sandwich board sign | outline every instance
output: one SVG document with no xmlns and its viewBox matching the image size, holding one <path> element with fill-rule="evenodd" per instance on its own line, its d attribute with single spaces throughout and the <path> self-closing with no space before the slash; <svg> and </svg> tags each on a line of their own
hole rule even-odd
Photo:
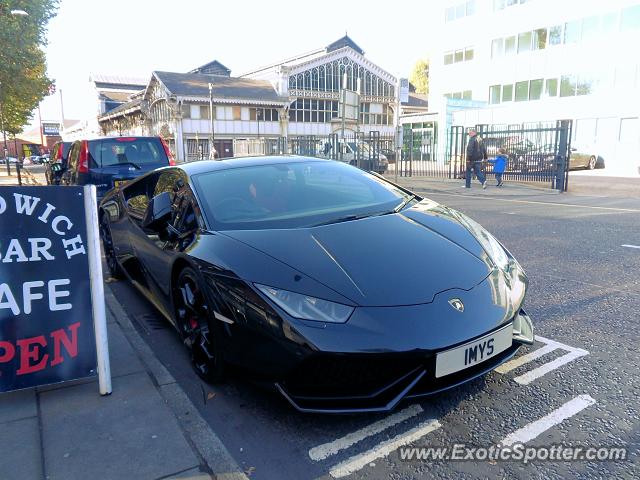
<svg viewBox="0 0 640 480">
<path fill-rule="evenodd" d="M 111 393 L 102 275 L 97 218 L 95 187 L 18 187 L 0 187 L 0 393 L 98 375 L 101 395 Z"/>
</svg>

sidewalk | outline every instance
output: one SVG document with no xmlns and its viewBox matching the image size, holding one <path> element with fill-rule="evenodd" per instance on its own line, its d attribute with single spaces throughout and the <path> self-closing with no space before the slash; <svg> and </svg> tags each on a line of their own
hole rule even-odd
<svg viewBox="0 0 640 480">
<path fill-rule="evenodd" d="M 464 188 L 464 179 L 431 178 L 427 177 L 398 177 L 398 184 L 418 193 L 438 192 L 465 195 L 481 195 L 507 197 L 513 197 L 539 195 L 556 195 L 560 192 L 551 188 L 547 185 L 539 185 L 523 184 L 505 181 L 504 185 L 500 188 L 496 187 L 494 181 L 487 181 L 487 189 L 483 189 L 478 180 L 473 180 L 470 189 Z M 385 175 L 390 181 L 396 181 L 392 175 Z"/>
<path fill-rule="evenodd" d="M 30 170 L 23 168 L 20 171 L 22 184 L 23 186 L 36 185 L 46 185 L 47 183 L 44 173 L 33 174 Z M 9 185 L 18 185 L 18 178 L 15 165 L 11 165 L 11 176 L 7 175 L 6 165 L 0 165 L 0 186 Z"/>
<path fill-rule="evenodd" d="M 153 480 L 175 478 L 201 480 L 215 478 L 242 479 L 246 477 L 168 371 L 162 366 L 139 335 L 107 286 L 105 290 L 113 390 L 110 396 L 100 396 L 96 379 L 87 380 L 2 394 L 0 402 L 0 480 L 146 479 Z"/>
</svg>

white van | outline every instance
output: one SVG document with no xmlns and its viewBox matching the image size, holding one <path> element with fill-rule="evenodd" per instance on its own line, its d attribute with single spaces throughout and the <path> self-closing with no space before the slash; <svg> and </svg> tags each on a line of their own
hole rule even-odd
<svg viewBox="0 0 640 480">
<path fill-rule="evenodd" d="M 372 161 L 373 165 L 366 165 L 373 156 L 371 149 L 367 143 L 357 143 L 353 141 L 344 141 L 341 139 L 338 140 L 339 152 L 333 152 L 333 146 L 329 141 L 320 146 L 320 151 L 318 156 L 322 158 L 335 158 L 351 165 L 356 165 L 358 148 L 360 152 L 360 167 L 366 170 L 372 170 L 377 173 L 382 174 L 386 172 L 388 168 L 388 160 L 382 152 L 378 151 L 378 162 Z"/>
</svg>

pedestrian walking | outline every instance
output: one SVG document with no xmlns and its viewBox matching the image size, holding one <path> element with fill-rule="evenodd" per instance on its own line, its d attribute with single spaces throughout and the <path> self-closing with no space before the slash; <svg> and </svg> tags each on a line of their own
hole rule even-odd
<svg viewBox="0 0 640 480">
<path fill-rule="evenodd" d="M 483 171 L 482 170 L 482 164 L 487 158 L 486 149 L 482 140 L 477 134 L 476 129 L 471 129 L 468 134 L 469 135 L 469 139 L 466 150 L 466 165 L 465 188 L 471 188 L 471 176 L 473 172 L 481 184 L 483 189 L 486 189 L 486 179 Z"/>
<path fill-rule="evenodd" d="M 497 182 L 496 186 L 499 187 L 503 186 L 502 176 L 505 170 L 508 159 L 506 149 L 502 148 L 498 148 L 498 155 L 494 158 L 487 161 L 493 164 L 493 171 Z"/>
</svg>

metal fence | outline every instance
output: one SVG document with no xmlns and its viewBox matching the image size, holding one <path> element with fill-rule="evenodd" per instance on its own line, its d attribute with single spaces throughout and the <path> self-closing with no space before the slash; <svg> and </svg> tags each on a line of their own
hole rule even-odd
<svg viewBox="0 0 640 480">
<path fill-rule="evenodd" d="M 512 125 L 477 125 L 475 129 L 484 144 L 489 159 L 495 158 L 500 148 L 504 149 L 508 158 L 503 179 L 521 182 L 536 182 L 547 183 L 550 187 L 565 191 L 567 187 L 572 121 L 557 121 L 559 122 Z M 416 148 L 414 136 L 404 142 L 401 159 L 398 164 L 398 175 L 403 176 L 421 176 L 447 178 L 465 178 L 467 171 L 466 146 L 469 138 L 467 129 L 461 126 L 453 126 L 448 130 L 446 147 L 441 154 L 437 149 L 426 150 L 422 141 Z M 489 178 L 494 175 L 492 162 L 483 162 L 482 168 Z"/>
</svg>

